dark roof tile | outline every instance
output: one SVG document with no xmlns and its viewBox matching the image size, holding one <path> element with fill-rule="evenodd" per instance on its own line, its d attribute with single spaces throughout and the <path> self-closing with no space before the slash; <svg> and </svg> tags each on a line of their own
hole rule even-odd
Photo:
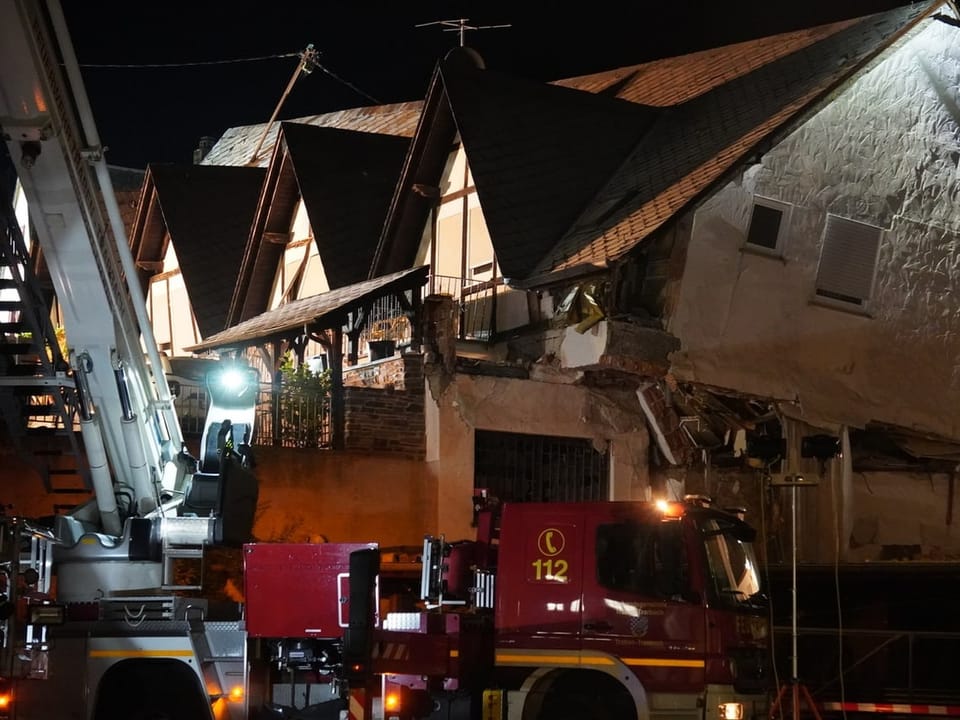
<svg viewBox="0 0 960 720">
<path fill-rule="evenodd" d="M 828 27 L 833 31 L 808 45 L 721 84 L 665 111 L 593 201 L 594 206 L 607 206 L 624 198 L 628 200 L 599 222 L 574 224 L 536 267 L 537 275 L 575 266 L 603 263 L 621 257 L 688 205 L 758 146 L 811 108 L 937 4 L 930 1 Z"/>
<path fill-rule="evenodd" d="M 441 67 L 444 86 L 466 152 L 500 267 L 506 277 L 525 277 L 552 247 L 650 127 L 660 111 L 616 99 L 519 79 L 482 69 L 450 57 Z"/>
<path fill-rule="evenodd" d="M 365 132 L 410 137 L 414 134 L 420 116 L 422 101 L 347 109 L 318 115 L 307 116 L 287 121 L 297 123 Z M 203 160 L 203 165 L 254 165 L 263 167 L 268 164 L 279 133 L 280 122 L 274 122 L 271 126 L 266 123 L 230 128 L 221 137 Z M 259 143 L 260 147 L 255 159 L 253 155 Z"/>
<path fill-rule="evenodd" d="M 427 280 L 428 266 L 420 266 L 327 292 L 289 302 L 244 321 L 210 337 L 205 338 L 204 342 L 186 349 L 195 352 L 202 352 L 215 349 L 240 348 L 301 336 L 306 328 L 317 331 L 344 325 L 344 315 L 353 309 L 386 295 L 423 285 Z"/>
<path fill-rule="evenodd" d="M 179 261 L 180 268 L 201 335 L 205 337 L 221 330 L 226 326 L 227 313 L 242 254 L 253 219 L 265 173 L 262 168 L 224 167 L 188 165 L 151 164 L 148 168 L 165 224 Z"/>
<path fill-rule="evenodd" d="M 297 184 L 305 204 L 329 286 L 333 289 L 358 282 L 367 277 L 386 214 L 409 143 L 408 138 L 289 123 L 283 123 L 282 136 L 291 159 Z"/>
</svg>

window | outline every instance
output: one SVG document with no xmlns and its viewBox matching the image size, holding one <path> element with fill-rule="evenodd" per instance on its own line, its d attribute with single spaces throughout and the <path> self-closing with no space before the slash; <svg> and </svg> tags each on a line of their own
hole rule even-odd
<svg viewBox="0 0 960 720">
<path fill-rule="evenodd" d="M 746 247 L 779 255 L 782 251 L 787 227 L 789 223 L 789 213 L 791 206 L 785 203 L 768 198 L 756 197 L 746 237 Z"/>
<path fill-rule="evenodd" d="M 714 602 L 727 607 L 751 606 L 758 602 L 761 585 L 758 565 L 753 549 L 753 533 L 746 534 L 732 522 L 721 519 L 704 519 L 700 528 L 703 534 L 707 558 L 708 583 Z"/>
<path fill-rule="evenodd" d="M 503 501 L 522 502 L 604 500 L 608 499 L 609 483 L 609 453 L 596 451 L 591 440 L 580 438 L 570 438 L 475 430 L 475 488 L 486 488 L 494 496 Z"/>
<path fill-rule="evenodd" d="M 688 592 L 688 569 L 681 524 L 676 520 L 665 522 L 658 516 L 645 521 L 628 521 L 597 526 L 596 545 L 596 562 L 597 582 L 606 588 L 663 598 L 682 599 Z"/>
<path fill-rule="evenodd" d="M 882 230 L 881 228 L 834 215 L 828 215 L 816 280 L 816 296 L 848 304 L 863 307 L 871 296 Z"/>
</svg>

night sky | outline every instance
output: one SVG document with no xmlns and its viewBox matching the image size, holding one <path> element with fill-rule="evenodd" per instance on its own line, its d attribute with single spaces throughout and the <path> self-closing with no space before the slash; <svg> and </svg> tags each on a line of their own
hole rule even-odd
<svg viewBox="0 0 960 720">
<path fill-rule="evenodd" d="M 700 1 L 599 0 L 579 4 L 583 11 L 555 10 L 560 4 L 505 2 L 499 0 L 347 3 L 328 0 L 309 0 L 251 3 L 168 0 L 152 2 L 62 0 L 108 162 L 118 166 L 142 168 L 149 162 L 189 162 L 201 135 L 218 137 L 230 127 L 268 121 L 299 62 L 297 56 L 220 64 L 196 64 L 299 53 L 313 43 L 324 69 L 299 78 L 278 117 L 285 119 L 365 105 L 423 99 L 436 61 L 458 43 L 458 35 L 439 26 L 415 27 L 432 21 L 467 18 L 472 25 L 511 25 L 467 33 L 466 42 L 480 53 L 489 68 L 544 82 L 585 74 L 876 12 L 907 4 L 902 0 L 809 0 L 799 3 L 736 0 Z"/>
</svg>

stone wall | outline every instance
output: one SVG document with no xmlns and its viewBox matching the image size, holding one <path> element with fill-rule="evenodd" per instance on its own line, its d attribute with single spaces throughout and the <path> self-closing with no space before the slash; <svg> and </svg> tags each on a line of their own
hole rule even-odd
<svg viewBox="0 0 960 720">
<path fill-rule="evenodd" d="M 345 374 L 345 448 L 351 451 L 393 455 L 419 460 L 425 458 L 425 437 L 423 359 L 420 354 L 404 354 L 399 357 L 368 365 Z"/>
</svg>

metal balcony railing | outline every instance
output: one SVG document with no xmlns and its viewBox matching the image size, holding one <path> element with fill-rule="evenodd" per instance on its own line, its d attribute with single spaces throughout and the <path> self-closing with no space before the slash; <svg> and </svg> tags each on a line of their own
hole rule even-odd
<svg viewBox="0 0 960 720">
<path fill-rule="evenodd" d="M 329 394 L 307 393 L 285 393 L 278 395 L 266 388 L 261 391 L 260 399 L 257 405 L 253 445 L 282 447 L 287 448 L 329 448 L 331 444 L 331 407 Z"/>
<path fill-rule="evenodd" d="M 496 312 L 498 289 L 502 294 L 503 282 L 500 278 L 484 281 L 478 281 L 459 277 L 432 275 L 428 277 L 427 294 L 452 297 L 457 306 L 457 338 L 469 340 L 489 340 L 496 331 Z"/>
<path fill-rule="evenodd" d="M 254 435 L 251 444 L 255 446 L 273 446 L 289 448 L 325 448 L 330 446 L 331 440 L 330 396 L 311 393 L 289 393 L 275 394 L 269 385 L 262 385 L 256 409 Z M 181 391 L 175 405 L 184 436 L 198 438 L 202 434 L 208 408 L 207 391 L 200 385 L 181 384 Z"/>
</svg>

